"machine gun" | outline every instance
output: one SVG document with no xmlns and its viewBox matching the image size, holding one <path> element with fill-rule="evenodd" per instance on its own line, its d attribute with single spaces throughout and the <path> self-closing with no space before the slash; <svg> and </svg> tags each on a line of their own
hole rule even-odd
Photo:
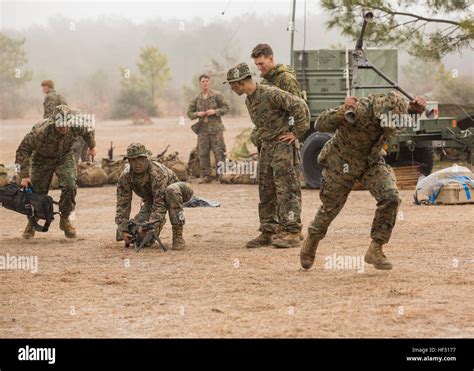
<svg viewBox="0 0 474 371">
<path fill-rule="evenodd" d="M 366 28 L 368 23 L 373 21 L 374 15 L 371 11 L 364 13 L 364 20 L 362 26 L 361 32 L 357 40 L 355 48 L 352 52 L 352 79 L 350 89 L 350 95 L 354 97 L 357 89 L 395 89 L 407 97 L 411 102 L 414 98 L 370 62 L 366 57 L 363 50 L 363 40 Z M 388 85 L 359 85 L 357 82 L 358 73 L 359 69 L 371 69 L 388 83 Z M 345 116 L 346 120 L 351 123 L 355 122 L 356 116 L 355 111 L 351 108 L 345 111 Z M 432 118 L 434 115 L 434 110 L 426 109 L 425 113 L 428 118 Z"/>
<path fill-rule="evenodd" d="M 113 151 L 115 147 L 113 147 L 113 142 L 110 143 L 110 148 L 108 150 L 108 158 L 111 160 L 113 160 Z"/>
<path fill-rule="evenodd" d="M 153 244 L 156 240 L 160 246 L 163 251 L 167 251 L 167 249 L 164 245 L 159 237 L 155 235 L 154 228 L 154 222 L 140 223 L 132 219 L 128 223 L 128 231 L 131 236 L 131 242 L 137 252 L 147 245 Z M 126 243 L 126 247 L 130 246 Z"/>
</svg>

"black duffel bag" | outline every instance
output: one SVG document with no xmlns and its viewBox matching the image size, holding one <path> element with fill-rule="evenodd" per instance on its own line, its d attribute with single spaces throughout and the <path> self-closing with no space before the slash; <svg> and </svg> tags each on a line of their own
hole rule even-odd
<svg viewBox="0 0 474 371">
<path fill-rule="evenodd" d="M 23 191 L 15 182 L 0 188 L 0 206 L 13 211 L 26 215 L 28 219 L 32 224 L 35 231 L 42 232 L 47 232 L 51 223 L 54 219 L 54 214 L 53 205 L 58 203 L 53 200 L 51 196 L 45 195 L 39 195 L 32 190 L 32 192 Z M 42 227 L 38 222 L 39 218 L 46 221 Z"/>
</svg>

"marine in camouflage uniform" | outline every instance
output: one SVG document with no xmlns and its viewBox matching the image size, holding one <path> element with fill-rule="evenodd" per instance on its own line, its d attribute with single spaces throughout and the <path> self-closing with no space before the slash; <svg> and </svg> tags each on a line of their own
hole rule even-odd
<svg viewBox="0 0 474 371">
<path fill-rule="evenodd" d="M 300 245 L 299 234 L 301 230 L 301 193 L 297 171 L 299 151 L 294 145 L 294 141 L 302 136 L 309 127 L 309 111 L 305 101 L 289 93 L 272 86 L 256 84 L 252 79 L 247 63 L 242 63 L 229 70 L 226 80 L 231 84 L 232 90 L 239 95 L 246 94 L 247 98 L 245 102 L 251 118 L 257 130 L 257 137 L 261 145 L 258 167 L 259 179 L 259 213 L 261 234 L 246 245 L 250 248 L 273 244 L 275 247 L 286 248 Z M 281 229 L 282 233 L 276 239 L 272 239 Z"/>
<path fill-rule="evenodd" d="M 52 116 L 55 108 L 59 105 L 67 105 L 66 100 L 59 94 L 55 91 L 54 86 L 54 82 L 51 80 L 44 80 L 41 84 L 42 88 L 45 93 L 45 98 L 43 103 L 44 111 L 43 117 L 44 119 L 48 118 Z M 73 145 L 72 149 L 76 165 L 80 160 L 84 161 L 86 160 L 88 147 L 86 142 L 84 141 L 82 137 L 78 137 L 76 141 Z"/>
<path fill-rule="evenodd" d="M 31 180 L 31 184 L 35 192 L 44 195 L 48 193 L 53 174 L 56 173 L 61 191 L 59 203 L 59 210 L 61 214 L 60 223 L 60 229 L 65 232 L 66 237 L 71 238 L 76 237 L 76 231 L 69 219 L 70 214 L 75 210 L 76 185 L 77 171 L 71 148 L 78 137 L 83 137 L 91 151 L 95 153 L 95 141 L 93 127 L 86 125 L 69 125 L 67 121 L 71 114 L 69 107 L 65 105 L 60 105 L 55 108 L 53 116 L 34 126 L 21 142 L 16 152 L 16 163 L 19 167 L 19 174 L 22 179 L 22 187 Z M 32 226 L 29 222 L 22 237 L 27 239 L 34 236 L 34 231 Z"/>
<path fill-rule="evenodd" d="M 55 108 L 59 105 L 67 105 L 67 103 L 62 96 L 55 91 L 54 86 L 54 82 L 50 80 L 46 80 L 41 83 L 42 88 L 45 93 L 45 98 L 43 103 L 44 111 L 43 118 L 45 119 L 50 117 L 53 113 Z"/>
<path fill-rule="evenodd" d="M 127 242 L 129 238 L 127 225 L 130 217 L 133 192 L 142 199 L 142 205 L 134 220 L 140 223 L 153 222 L 155 235 L 158 237 L 166 221 L 166 212 L 168 212 L 172 226 L 173 236 L 173 250 L 182 250 L 186 247 L 183 235 L 183 226 L 185 222 L 183 204 L 191 199 L 194 192 L 188 183 L 180 181 L 174 172 L 159 162 L 153 161 L 148 158 L 151 154 L 142 144 L 132 143 L 127 149 L 127 158 L 129 162 L 120 176 L 117 185 L 117 200 L 115 221 L 123 239 Z"/>
<path fill-rule="evenodd" d="M 211 175 L 210 150 L 214 153 L 216 160 L 216 164 L 225 163 L 226 148 L 223 133 L 225 129 L 221 117 L 225 115 L 229 110 L 229 104 L 225 97 L 220 92 L 209 89 L 206 95 L 202 92 L 189 104 L 187 115 L 191 120 L 200 119 L 197 123 L 193 125 L 193 130 L 198 134 L 198 143 L 197 147 L 201 173 L 201 176 L 206 184 L 211 181 Z M 198 112 L 206 112 L 209 110 L 214 110 L 216 114 L 199 117 Z M 209 77 L 205 75 L 200 77 L 200 83 L 203 78 L 207 78 L 208 83 Z"/>
<path fill-rule="evenodd" d="M 346 104 L 334 109 L 327 110 L 320 114 L 314 126 L 318 132 L 336 132 L 319 153 L 318 161 L 323 167 L 320 197 L 322 204 L 308 230 L 308 234 L 300 255 L 303 268 L 308 269 L 312 266 L 319 241 L 324 238 L 330 224 L 342 209 L 355 182 L 360 181 L 377 201 L 377 207 L 372 225 L 371 235 L 372 241 L 364 260 L 378 269 L 391 269 L 392 265 L 387 259 L 382 250 L 382 245 L 388 242 L 395 224 L 400 201 L 394 170 L 385 163 L 383 146 L 389 137 L 396 133 L 396 127 L 392 125 L 382 125 L 383 120 L 388 117 L 422 112 L 426 103 L 419 97 L 409 104 L 398 92 L 390 92 L 386 94 L 377 94 L 362 98 L 346 97 Z M 345 118 L 346 109 L 351 105 L 355 110 L 356 118 L 354 123 L 349 123 Z"/>
</svg>

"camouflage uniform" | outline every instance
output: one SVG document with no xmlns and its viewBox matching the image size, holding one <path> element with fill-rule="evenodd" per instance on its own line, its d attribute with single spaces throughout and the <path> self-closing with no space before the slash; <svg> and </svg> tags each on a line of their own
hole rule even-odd
<svg viewBox="0 0 474 371">
<path fill-rule="evenodd" d="M 216 163 L 224 162 L 226 150 L 223 133 L 225 129 L 220 116 L 225 115 L 229 109 L 229 104 L 225 97 L 219 92 L 210 89 L 206 98 L 201 93 L 189 104 L 187 115 L 191 120 L 198 119 L 198 153 L 201 171 L 201 177 L 208 177 L 211 175 L 210 152 L 212 150 L 216 159 Z M 213 108 L 216 112 L 216 115 L 199 118 L 196 113 L 202 111 L 206 111 Z"/>
<path fill-rule="evenodd" d="M 55 89 L 50 89 L 48 93 L 46 94 L 43 105 L 44 109 L 44 113 L 43 118 L 46 118 L 45 119 L 49 117 L 53 114 L 55 108 L 59 105 L 67 105 L 67 103 L 60 94 L 56 93 Z"/>
<path fill-rule="evenodd" d="M 56 173 L 61 191 L 59 203 L 59 210 L 64 217 L 68 217 L 75 208 L 76 185 L 77 171 L 71 148 L 78 137 L 82 137 L 91 149 L 95 147 L 94 131 L 91 127 L 85 126 L 70 126 L 65 134 L 61 134 L 57 131 L 55 118 L 51 117 L 36 125 L 32 129 L 24 138 L 20 144 L 16 152 L 16 162 L 20 167 L 19 175 L 22 179 L 30 176 L 30 157 L 31 159 L 31 184 L 35 191 L 40 194 L 47 194 L 49 189 L 53 174 Z M 66 114 L 70 112 L 69 107 L 62 105 L 55 109 L 56 113 Z"/>
<path fill-rule="evenodd" d="M 118 180 L 117 187 L 117 200 L 115 221 L 120 231 L 124 232 L 128 231 L 127 224 L 130 218 L 132 197 L 133 192 L 142 198 L 142 205 L 138 213 L 134 218 L 138 222 L 155 222 L 155 234 L 159 235 L 166 221 L 166 212 L 168 211 L 171 223 L 173 227 L 173 234 L 175 231 L 174 227 L 181 227 L 185 224 L 183 204 L 192 198 L 193 191 L 190 185 L 185 182 L 180 182 L 176 174 L 165 166 L 152 160 L 148 160 L 148 166 L 146 171 L 141 174 L 137 174 L 132 171 L 128 163 Z M 143 145 L 136 143 L 129 146 L 127 152 L 127 158 L 144 156 L 145 150 Z"/>
<path fill-rule="evenodd" d="M 247 97 L 245 102 L 251 118 L 256 128 L 257 137 L 261 145 L 258 167 L 259 181 L 259 192 L 260 202 L 259 207 L 260 231 L 274 234 L 279 232 L 279 224 L 283 232 L 297 233 L 301 232 L 301 192 L 299 183 L 297 167 L 299 166 L 299 149 L 293 144 L 279 140 L 279 136 L 290 131 L 290 127 L 297 138 L 301 137 L 309 127 L 309 109 L 303 100 L 289 93 L 272 86 L 262 85 L 257 84 L 255 92 Z"/>
<path fill-rule="evenodd" d="M 385 163 L 383 146 L 389 136 L 395 134 L 395 129 L 390 127 L 382 127 L 380 123 L 383 114 L 408 114 L 408 103 L 397 91 L 386 94 L 371 95 L 365 98 L 360 98 L 356 112 L 356 121 L 352 124 L 346 121 L 344 117 L 345 110 L 343 105 L 337 108 L 324 111 L 318 118 L 315 125 L 317 131 L 326 132 L 335 132 L 334 136 L 325 144 L 318 158 L 318 162 L 324 167 L 320 193 L 320 197 L 322 204 L 308 230 L 310 235 L 316 240 L 323 239 L 331 222 L 338 214 L 344 205 L 349 194 L 355 182 L 360 181 L 370 192 L 377 202 L 377 208 L 372 225 L 371 236 L 373 241 L 381 245 L 389 241 L 395 223 L 400 200 L 394 172 L 392 168 Z"/>
</svg>

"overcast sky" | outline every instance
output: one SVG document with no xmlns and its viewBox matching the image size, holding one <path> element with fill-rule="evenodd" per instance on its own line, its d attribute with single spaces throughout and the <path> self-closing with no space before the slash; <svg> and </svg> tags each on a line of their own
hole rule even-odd
<svg viewBox="0 0 474 371">
<path fill-rule="evenodd" d="M 262 16 L 267 15 L 290 15 L 291 0 L 232 0 L 190 1 L 176 0 L 172 1 L 154 0 L 135 2 L 113 1 L 109 0 L 97 2 L 85 1 L 71 1 L 67 0 L 57 1 L 6 1 L 0 0 L 1 6 L 1 16 L 0 20 L 3 27 L 21 30 L 35 24 L 45 25 L 48 19 L 59 14 L 77 20 L 88 18 L 95 18 L 105 15 L 109 16 L 126 17 L 137 23 L 142 23 L 160 16 L 165 19 L 175 18 L 190 20 L 197 16 L 210 21 L 218 19 L 225 20 L 232 17 L 245 15 L 250 12 Z M 306 0 L 307 12 L 314 13 L 320 12 L 319 0 Z M 304 14 L 304 0 L 297 0 L 296 16 Z"/>
</svg>

